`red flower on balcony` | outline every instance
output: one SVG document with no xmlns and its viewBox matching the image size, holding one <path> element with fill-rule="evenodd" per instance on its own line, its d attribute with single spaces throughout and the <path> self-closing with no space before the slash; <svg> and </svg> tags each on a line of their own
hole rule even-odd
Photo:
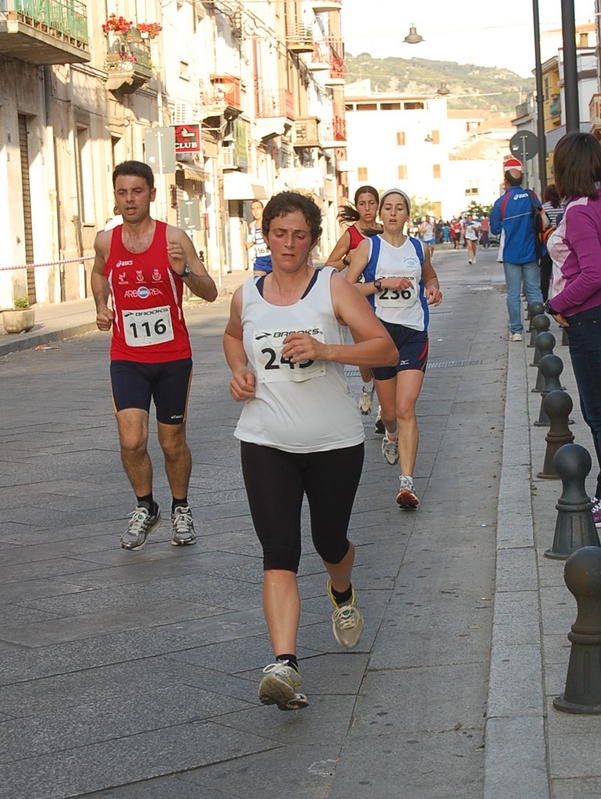
<svg viewBox="0 0 601 799">
<path fill-rule="evenodd" d="M 103 31 L 124 34 L 132 28 L 133 23 L 127 20 L 122 16 L 117 17 L 113 12 L 102 26 Z"/>
<path fill-rule="evenodd" d="M 154 39 L 162 29 L 162 26 L 158 23 L 152 22 L 150 23 L 140 23 L 136 26 L 143 38 L 147 38 Z"/>
</svg>

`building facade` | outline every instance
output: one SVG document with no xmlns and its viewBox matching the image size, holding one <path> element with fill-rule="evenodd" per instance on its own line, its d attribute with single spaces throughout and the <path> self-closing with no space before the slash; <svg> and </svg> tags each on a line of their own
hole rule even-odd
<svg viewBox="0 0 601 799">
<path fill-rule="evenodd" d="M 5 211 L 0 217 L 0 230 L 6 244 L 0 252 L 0 307 L 9 307 L 16 297 L 28 296 L 31 302 L 59 302 L 88 296 L 94 237 L 114 214 L 111 175 L 115 165 L 129 158 L 148 162 L 155 173 L 157 196 L 153 216 L 186 228 L 218 282 L 225 271 L 247 269 L 246 233 L 250 202 L 287 187 L 313 195 L 324 213 L 324 235 L 319 254 L 327 254 L 339 234 L 335 220 L 339 202 L 346 197 L 343 45 L 340 30 L 340 0 L 256 0 L 252 4 L 226 0 L 107 0 L 97 3 L 75 0 L 0 0 L 0 201 Z"/>
</svg>

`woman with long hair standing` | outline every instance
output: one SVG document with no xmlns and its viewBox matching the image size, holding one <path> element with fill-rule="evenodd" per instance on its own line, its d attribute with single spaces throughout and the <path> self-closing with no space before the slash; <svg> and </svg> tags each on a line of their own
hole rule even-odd
<svg viewBox="0 0 601 799">
<path fill-rule="evenodd" d="M 415 407 L 422 385 L 427 362 L 429 306 L 441 304 L 442 297 L 436 273 L 431 263 L 429 249 L 418 240 L 406 235 L 405 230 L 410 211 L 410 198 L 401 189 L 390 189 L 380 199 L 379 214 L 383 227 L 383 232 L 361 243 L 347 272 L 347 279 L 356 284 L 363 273 L 365 282 L 357 285 L 365 295 L 375 295 L 376 314 L 397 346 L 398 358 L 394 366 L 377 367 L 372 370 L 385 430 L 381 451 L 389 465 L 400 464 L 400 485 L 396 502 L 403 508 L 416 508 L 419 503 L 414 487 L 413 474 L 417 454 L 419 437 Z"/>
<path fill-rule="evenodd" d="M 566 328 L 570 355 L 584 419 L 591 430 L 600 470 L 598 474 L 593 513 L 597 527 L 601 527 L 601 145 L 591 134 L 574 131 L 567 134 L 556 144 L 554 152 L 554 167 L 555 185 L 564 205 L 564 215 L 557 229 L 549 238 L 547 247 L 553 260 L 553 273 L 549 298 L 544 309 Z"/>
<path fill-rule="evenodd" d="M 342 271 L 350 265 L 356 249 L 363 240 L 378 230 L 376 223 L 379 200 L 379 195 L 376 189 L 368 184 L 358 188 L 354 196 L 354 205 L 346 205 L 341 208 L 338 215 L 339 223 L 349 225 L 339 239 L 325 264 Z M 363 383 L 358 405 L 361 414 L 368 415 L 372 412 L 373 406 L 374 385 L 371 370 L 367 367 L 361 367 L 360 371 Z"/>
</svg>

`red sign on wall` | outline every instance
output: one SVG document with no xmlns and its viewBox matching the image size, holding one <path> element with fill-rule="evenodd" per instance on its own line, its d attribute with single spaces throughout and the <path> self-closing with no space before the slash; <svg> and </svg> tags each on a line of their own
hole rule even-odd
<svg viewBox="0 0 601 799">
<path fill-rule="evenodd" d="M 175 150 L 176 154 L 181 153 L 201 152 L 200 125 L 183 125 L 175 126 Z"/>
</svg>

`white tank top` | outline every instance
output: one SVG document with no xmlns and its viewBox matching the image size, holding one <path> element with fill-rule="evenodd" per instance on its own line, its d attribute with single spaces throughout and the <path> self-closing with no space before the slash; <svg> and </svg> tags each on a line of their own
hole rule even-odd
<svg viewBox="0 0 601 799">
<path fill-rule="evenodd" d="M 243 342 L 249 365 L 256 376 L 256 396 L 245 404 L 234 434 L 240 440 L 292 452 L 304 453 L 337 449 L 354 446 L 365 440 L 364 430 L 356 405 L 345 380 L 342 364 L 321 361 L 292 364 L 282 359 L 280 352 L 287 334 L 294 331 L 305 331 L 327 344 L 344 344 L 346 328 L 338 323 L 332 305 L 330 283 L 335 269 L 326 267 L 318 271 L 316 280 L 305 297 L 291 306 L 278 306 L 268 303 L 261 295 L 254 280 L 247 281 L 242 288 L 242 310 Z"/>
<path fill-rule="evenodd" d="M 412 281 L 411 289 L 400 290 L 384 289 L 374 294 L 376 315 L 384 321 L 405 326 L 420 331 L 427 330 L 429 313 L 424 291 L 421 265 L 415 247 L 408 237 L 400 247 L 395 247 L 380 237 L 380 251 L 375 272 L 376 280 L 388 277 L 407 277 Z M 421 247 L 421 242 L 416 243 Z"/>
</svg>

